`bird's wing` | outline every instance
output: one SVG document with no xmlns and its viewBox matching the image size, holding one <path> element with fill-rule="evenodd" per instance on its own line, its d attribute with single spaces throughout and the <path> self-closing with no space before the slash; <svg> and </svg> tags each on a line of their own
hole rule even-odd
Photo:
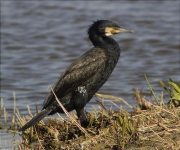
<svg viewBox="0 0 180 150">
<path fill-rule="evenodd" d="M 101 70 L 105 67 L 106 59 L 106 54 L 104 50 L 100 48 L 94 48 L 90 50 L 83 55 L 68 67 L 65 71 L 60 77 L 57 82 L 53 87 L 53 89 L 58 98 L 62 98 L 63 97 L 81 85 L 86 81 L 91 78 Z M 43 109 L 44 109 L 51 104 L 55 100 L 54 95 L 51 90 L 44 102 L 42 110 Z"/>
</svg>

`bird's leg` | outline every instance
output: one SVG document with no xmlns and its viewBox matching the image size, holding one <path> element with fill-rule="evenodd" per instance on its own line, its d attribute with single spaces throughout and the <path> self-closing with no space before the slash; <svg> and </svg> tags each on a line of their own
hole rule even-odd
<svg viewBox="0 0 180 150">
<path fill-rule="evenodd" d="M 87 115 L 87 112 L 83 109 L 79 110 L 76 110 L 78 118 L 79 118 L 81 125 L 81 126 L 86 127 L 87 127 L 89 123 L 89 119 Z"/>
</svg>

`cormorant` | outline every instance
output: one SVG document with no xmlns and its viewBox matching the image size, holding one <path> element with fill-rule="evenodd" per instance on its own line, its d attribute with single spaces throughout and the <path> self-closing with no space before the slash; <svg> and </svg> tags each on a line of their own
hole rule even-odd
<svg viewBox="0 0 180 150">
<path fill-rule="evenodd" d="M 122 28 L 115 23 L 108 20 L 97 20 L 89 27 L 88 32 L 89 39 L 90 39 L 94 46 L 94 48 L 92 48 L 81 56 L 81 57 L 75 60 L 65 71 L 60 77 L 56 83 L 53 87 L 54 92 L 67 111 L 71 111 L 75 109 L 79 118 L 81 123 L 89 121 L 85 114 L 84 109 L 85 105 L 90 101 L 93 96 L 101 87 L 107 80 L 111 74 L 117 63 L 121 52 L 120 48 L 117 42 L 113 39 L 108 36 L 110 36 L 122 32 L 134 32 L 131 30 L 127 30 Z M 23 131 L 30 127 L 34 125 L 43 118 L 48 115 L 52 115 L 56 113 L 64 113 L 63 111 L 55 99 L 55 96 L 51 90 L 48 95 L 43 104 L 42 111 L 32 118 L 29 122 L 19 129 L 19 131 Z"/>
</svg>

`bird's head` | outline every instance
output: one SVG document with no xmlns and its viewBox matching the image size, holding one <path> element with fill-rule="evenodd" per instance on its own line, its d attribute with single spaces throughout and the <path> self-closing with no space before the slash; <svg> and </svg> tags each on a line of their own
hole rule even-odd
<svg viewBox="0 0 180 150">
<path fill-rule="evenodd" d="M 88 31 L 88 35 L 98 34 L 100 36 L 109 36 L 123 32 L 127 32 L 134 33 L 134 32 L 135 31 L 131 30 L 124 29 L 119 26 L 115 23 L 111 21 L 107 20 L 97 20 L 99 21 L 95 21 L 89 28 Z"/>
</svg>

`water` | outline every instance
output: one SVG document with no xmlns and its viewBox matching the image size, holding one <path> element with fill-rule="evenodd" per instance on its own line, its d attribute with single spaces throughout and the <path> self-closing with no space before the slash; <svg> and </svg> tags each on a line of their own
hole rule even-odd
<svg viewBox="0 0 180 150">
<path fill-rule="evenodd" d="M 121 97 L 132 105 L 135 105 L 132 88 L 138 88 L 143 90 L 148 99 L 149 93 L 147 85 L 143 74 L 147 75 L 156 94 L 159 95 L 162 90 L 159 84 L 158 77 L 167 82 L 169 77 L 175 81 L 180 81 L 179 62 L 180 58 L 179 53 L 179 1 L 129 1 L 115 2 L 117 1 L 95 1 L 91 2 L 75 1 L 68 2 L 62 1 L 44 1 L 43 3 L 39 1 L 15 1 L 2 1 L 1 4 L 1 69 L 1 97 L 8 112 L 13 115 L 13 90 L 16 94 L 16 105 L 22 115 L 28 114 L 27 109 L 27 105 L 29 105 L 33 114 L 35 111 L 35 104 L 38 104 L 39 110 L 49 90 L 48 86 L 54 84 L 60 75 L 71 63 L 75 59 L 79 57 L 85 52 L 90 49 L 92 45 L 88 38 L 86 33 L 87 29 L 92 22 L 99 19 L 105 19 L 113 21 L 120 25 L 121 27 L 134 30 L 136 34 L 120 34 L 113 37 L 120 45 L 122 50 L 121 57 L 114 71 L 109 79 L 98 92 Z M 97 106 L 94 97 L 86 107 L 87 110 L 92 111 L 92 105 Z M 9 133 L 6 137 L 2 130 L 2 138 L 8 140 Z M 105 102 L 105 106 L 108 108 L 113 104 Z M 124 106 L 122 103 L 118 103 Z"/>
</svg>

